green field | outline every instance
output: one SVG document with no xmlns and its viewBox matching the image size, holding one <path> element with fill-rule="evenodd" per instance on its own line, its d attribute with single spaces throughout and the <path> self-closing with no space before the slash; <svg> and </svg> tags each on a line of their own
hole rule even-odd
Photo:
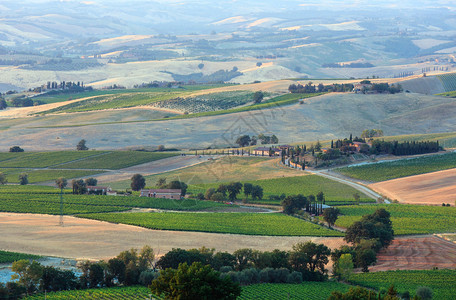
<svg viewBox="0 0 456 300">
<path fill-rule="evenodd" d="M 345 175 L 357 179 L 375 182 L 383 181 L 402 177 L 415 175 L 449 169 L 456 168 L 456 153 L 449 153 L 447 154 L 441 154 L 425 156 L 409 159 L 405 159 L 389 162 L 374 163 L 366 165 L 340 168 L 333 170 Z"/>
<path fill-rule="evenodd" d="M 153 152 L 131 151 L 116 151 L 114 152 L 109 152 L 96 156 L 89 157 L 85 159 L 77 161 L 59 165 L 58 168 L 67 169 L 120 169 L 132 166 L 167 158 L 179 155 L 176 153 L 161 153 Z"/>
<path fill-rule="evenodd" d="M 107 152 L 101 151 L 53 151 L 51 152 L 31 152 L 9 153 L 0 153 L 0 168 L 44 168 L 61 164 L 68 162 L 85 158 L 92 156 L 100 155 Z"/>
<path fill-rule="evenodd" d="M 52 181 L 62 177 L 67 179 L 72 178 L 78 178 L 92 175 L 96 174 L 101 173 L 100 171 L 80 170 L 50 170 L 52 169 L 35 170 L 15 168 L 11 168 L 7 169 L 0 169 L 0 172 L 3 172 L 6 176 L 9 183 L 18 183 L 19 181 L 18 176 L 22 173 L 28 174 L 28 181 L 32 184 L 41 182 Z"/>
<path fill-rule="evenodd" d="M 186 199 L 182 200 L 157 199 L 153 198 L 133 196 L 107 196 L 85 195 L 76 195 L 68 194 L 71 190 L 65 190 L 64 198 L 64 214 L 75 214 L 97 212 L 112 212 L 129 210 L 134 207 L 170 210 L 191 211 L 223 207 L 226 205 L 210 201 L 202 201 Z M 0 211 L 5 212 L 30 213 L 55 214 L 60 214 L 60 189 L 50 187 L 20 186 L 15 186 L 0 186 Z"/>
<path fill-rule="evenodd" d="M 301 284 L 256 284 L 242 287 L 242 291 L 241 296 L 237 299 L 242 300 L 267 300 L 271 299 L 278 300 L 298 299 L 319 300 L 325 300 L 330 296 L 332 291 L 348 292 L 350 286 L 346 284 L 330 281 L 326 282 L 305 282 Z"/>
<path fill-rule="evenodd" d="M 408 290 L 411 296 L 413 297 L 417 288 L 424 286 L 431 288 L 433 292 L 433 299 L 454 299 L 455 295 L 456 279 L 456 270 L 398 270 L 396 271 L 379 272 L 369 273 L 358 273 L 351 276 L 350 282 L 354 284 L 371 288 L 378 290 L 382 288 L 388 289 L 392 283 L 400 294 Z"/>
<path fill-rule="evenodd" d="M 324 300 L 328 298 L 332 291 L 337 291 L 346 292 L 350 287 L 349 285 L 330 281 L 331 282 L 306 282 L 302 284 L 256 284 L 242 287 L 242 293 L 238 300 L 267 300 L 271 299 L 278 300 L 298 299 L 319 300 Z M 120 287 L 96 289 L 91 289 L 72 291 L 67 291 L 47 293 L 47 300 L 80 299 L 97 300 L 101 299 L 110 300 L 122 299 L 131 300 L 140 300 L 149 299 L 150 291 L 147 287 L 137 286 L 132 287 Z M 40 300 L 45 299 L 44 293 L 39 295 L 30 296 L 25 299 Z M 160 298 L 154 295 L 155 299 L 160 299 Z"/>
<path fill-rule="evenodd" d="M 336 205 L 339 204 L 349 204 L 354 202 L 353 194 L 359 193 L 361 197 L 361 202 L 375 202 L 375 200 L 369 198 L 355 189 L 347 185 L 316 175 L 307 175 L 305 176 L 299 176 L 270 179 L 250 181 L 245 181 L 253 184 L 262 186 L 264 195 L 263 200 L 259 201 L 253 201 L 250 203 L 260 203 L 265 204 L 280 205 L 280 201 L 274 200 L 268 200 L 269 195 L 281 195 L 282 193 L 288 195 L 302 194 L 307 196 L 311 194 L 315 195 L 321 191 L 323 191 L 327 203 Z M 189 191 L 193 193 L 205 192 L 209 188 L 216 188 L 222 183 L 212 183 L 193 186 Z M 238 198 L 245 197 L 242 193 Z"/>
<path fill-rule="evenodd" d="M 377 208 L 385 208 L 391 215 L 391 219 L 395 235 L 431 234 L 432 233 L 449 233 L 456 232 L 456 207 L 426 206 L 399 204 L 384 204 L 380 205 L 371 205 L 349 206 L 339 207 L 341 214 L 335 224 L 341 227 L 348 227 L 356 221 L 360 220 L 362 216 L 373 213 Z"/>
<path fill-rule="evenodd" d="M 70 291 L 53 292 L 49 293 L 45 296 L 44 294 L 40 294 L 33 296 L 26 297 L 25 299 L 34 300 L 42 300 L 46 299 L 51 300 L 77 300 L 75 299 L 98 300 L 102 299 L 105 300 L 115 300 L 119 299 L 132 300 L 139 300 L 150 299 L 149 296 L 151 294 L 150 290 L 146 287 L 140 286 L 134 286 L 130 287 L 118 287 L 95 289 L 76 290 Z M 158 298 L 154 295 L 155 299 Z"/>
<path fill-rule="evenodd" d="M 25 259 L 37 259 L 41 258 L 40 256 L 36 255 L 35 255 L 20 253 L 5 251 L 0 250 L 0 262 L 1 264 L 6 263 L 11 263 L 18 260 Z"/>
<path fill-rule="evenodd" d="M 81 217 L 117 223 L 121 223 L 143 227 L 151 229 L 166 230 L 189 231 L 238 234 L 276 236 L 344 236 L 341 232 L 325 228 L 315 224 L 282 214 L 274 213 L 259 214 L 245 213 L 130 213 L 126 214 L 118 213 L 107 213 L 105 214 L 93 214 L 81 215 Z"/>
</svg>

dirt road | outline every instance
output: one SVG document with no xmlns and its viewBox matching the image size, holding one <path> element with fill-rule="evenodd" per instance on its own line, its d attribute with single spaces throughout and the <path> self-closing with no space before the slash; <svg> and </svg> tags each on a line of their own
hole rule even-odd
<svg viewBox="0 0 456 300">
<path fill-rule="evenodd" d="M 249 236 L 245 235 L 204 233 L 194 232 L 161 231 L 120 224 L 115 224 L 66 216 L 64 218 L 64 227 L 59 226 L 59 216 L 28 214 L 0 213 L 0 227 L 3 235 L 0 241 L 0 249 L 27 253 L 76 259 L 91 259 L 95 260 L 113 257 L 125 250 L 132 248 L 139 248 L 145 245 L 151 245 L 157 253 L 162 255 L 173 248 L 199 248 L 203 246 L 214 248 L 219 251 L 227 251 L 232 252 L 241 248 L 252 248 L 263 251 L 276 249 L 290 250 L 293 244 L 305 241 L 312 241 L 324 244 L 331 248 L 336 248 L 345 243 L 341 238 L 292 237 Z"/>
</svg>

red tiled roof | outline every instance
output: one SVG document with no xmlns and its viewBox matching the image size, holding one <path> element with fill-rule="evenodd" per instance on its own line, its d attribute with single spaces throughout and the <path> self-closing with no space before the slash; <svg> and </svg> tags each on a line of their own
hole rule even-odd
<svg viewBox="0 0 456 300">
<path fill-rule="evenodd" d="M 149 191 L 149 193 L 178 193 L 180 194 L 182 192 L 181 189 L 151 189 L 149 190 L 141 190 L 144 191 Z"/>
</svg>

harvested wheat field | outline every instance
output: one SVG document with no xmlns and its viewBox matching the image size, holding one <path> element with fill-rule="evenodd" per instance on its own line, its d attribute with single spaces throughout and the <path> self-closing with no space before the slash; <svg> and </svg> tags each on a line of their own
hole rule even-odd
<svg viewBox="0 0 456 300">
<path fill-rule="evenodd" d="M 174 248 L 199 248 L 204 246 L 221 251 L 233 252 L 238 249 L 245 248 L 252 248 L 263 251 L 276 249 L 290 250 L 293 244 L 300 242 L 311 241 L 324 244 L 331 248 L 337 248 L 344 243 L 341 238 L 291 237 L 249 236 L 243 235 L 151 230 L 133 226 L 103 222 L 67 216 L 64 217 L 64 227 L 59 226 L 59 216 L 28 214 L 0 213 L 0 226 L 2 230 L 2 237 L 0 241 L 0 249 L 11 251 L 76 259 L 85 259 L 96 260 L 108 258 L 118 255 L 122 251 L 132 248 L 140 248 L 145 245 L 151 245 L 160 256 Z"/>
<path fill-rule="evenodd" d="M 377 257 L 377 264 L 369 269 L 371 272 L 392 270 L 411 270 L 430 269 L 437 267 L 440 269 L 456 269 L 456 245 L 448 241 L 434 236 L 415 236 L 413 237 L 396 238 L 388 248 L 380 252 Z"/>
<path fill-rule="evenodd" d="M 417 204 L 440 205 L 443 203 L 455 204 L 456 194 L 456 168 L 447 170 L 400 178 L 372 184 L 369 185 L 370 188 L 383 195 L 393 200 L 397 199 L 400 203 Z"/>
</svg>

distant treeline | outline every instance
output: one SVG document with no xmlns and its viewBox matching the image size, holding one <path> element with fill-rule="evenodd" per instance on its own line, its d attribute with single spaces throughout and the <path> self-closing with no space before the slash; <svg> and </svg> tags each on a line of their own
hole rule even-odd
<svg viewBox="0 0 456 300">
<path fill-rule="evenodd" d="M 327 63 L 322 65 L 322 67 L 327 68 L 367 68 L 376 67 L 372 64 L 367 62 L 365 63 L 358 62 L 354 62 L 352 63 L 345 64 L 341 63 Z"/>
<path fill-rule="evenodd" d="M 310 82 L 304 86 L 300 84 L 291 84 L 288 89 L 291 93 L 306 93 L 327 92 L 349 92 L 353 91 L 355 85 L 351 84 L 338 84 L 324 85 L 320 83 L 318 86 L 314 85 Z"/>
<path fill-rule="evenodd" d="M 171 74 L 176 81 L 190 82 L 201 83 L 224 83 L 238 76 L 241 76 L 243 73 L 239 72 L 237 67 L 233 67 L 233 70 L 219 70 L 209 75 L 205 75 L 202 73 L 194 73 L 186 75 L 175 74 L 170 72 L 163 72 L 166 73 Z"/>
<path fill-rule="evenodd" d="M 383 153 L 397 155 L 395 156 L 406 155 L 410 155 L 430 153 L 437 152 L 443 148 L 439 146 L 439 141 L 434 142 L 430 141 L 416 142 L 415 141 L 409 142 L 403 142 L 393 141 L 389 142 L 381 140 L 374 140 L 371 147 L 370 152 L 373 154 L 379 154 Z"/>
</svg>

